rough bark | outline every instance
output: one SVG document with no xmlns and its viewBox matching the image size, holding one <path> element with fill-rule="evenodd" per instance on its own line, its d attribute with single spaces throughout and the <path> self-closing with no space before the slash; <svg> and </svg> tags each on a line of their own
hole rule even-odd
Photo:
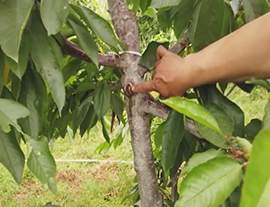
<svg viewBox="0 0 270 207">
<path fill-rule="evenodd" d="M 162 207 L 162 199 L 158 189 L 158 185 L 156 177 L 155 168 L 150 137 L 150 122 L 146 113 L 142 109 L 142 103 L 149 99 L 148 98 L 147 94 L 137 94 L 129 97 L 125 97 L 125 101 L 131 134 L 131 143 L 133 148 L 135 169 L 137 175 L 138 185 L 140 193 L 140 205 L 143 207 Z M 127 45 L 127 50 L 130 51 L 140 52 L 140 42 L 138 25 L 136 17 L 134 13 L 128 10 L 125 0 L 108 0 L 109 12 L 111 16 L 114 27 L 119 39 Z M 142 81 L 142 76 L 146 70 L 141 67 L 138 64 L 140 58 L 137 54 L 123 53 L 120 58 L 120 64 L 122 71 L 122 86 L 125 88 L 129 84 L 137 83 Z"/>
</svg>

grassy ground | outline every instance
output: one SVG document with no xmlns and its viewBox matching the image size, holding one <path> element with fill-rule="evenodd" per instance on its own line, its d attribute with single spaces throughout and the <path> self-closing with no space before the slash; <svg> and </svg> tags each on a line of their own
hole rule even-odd
<svg viewBox="0 0 270 207">
<path fill-rule="evenodd" d="M 132 201 L 128 200 L 123 203 L 120 203 L 134 185 L 134 178 L 135 174 L 132 164 L 125 164 L 110 162 L 103 163 L 71 163 L 61 162 L 57 163 L 58 172 L 56 177 L 58 182 L 58 192 L 55 196 L 44 186 L 27 170 L 25 170 L 23 181 L 19 187 L 5 168 L 0 165 L 0 207 L 41 207 L 50 202 L 58 205 L 62 207 L 123 207 L 128 207 L 132 206 Z M 112 147 L 107 153 L 103 154 L 95 153 L 96 147 L 104 141 L 97 127 L 87 137 L 81 138 L 77 137 L 71 146 L 69 139 L 58 139 L 52 152 L 56 159 L 90 159 L 113 160 L 121 160 L 132 161 L 133 157 L 128 137 L 125 139 L 122 145 L 115 150 Z M 245 111 L 246 115 L 245 119 L 247 124 L 252 118 L 257 118 L 262 119 L 264 111 L 264 107 L 268 99 L 268 93 L 264 90 L 260 89 L 256 89 L 250 94 L 244 93 L 239 89 L 235 89 L 229 97 L 233 100 Z"/>
<path fill-rule="evenodd" d="M 126 207 L 131 206 L 132 201 L 128 200 L 123 203 L 120 203 L 134 185 L 134 178 L 135 174 L 132 164 L 125 164 L 110 162 L 103 163 L 69 163 L 61 162 L 57 163 L 58 172 L 56 178 L 58 182 L 58 192 L 55 196 L 43 185 L 27 170 L 25 171 L 23 181 L 19 187 L 5 168 L 0 165 L 0 207 L 43 207 L 47 202 L 64 207 L 110 207 L 114 206 L 121 207 Z M 73 144 L 71 145 L 68 139 L 58 139 L 53 150 L 53 154 L 56 159 L 91 159 L 114 160 L 123 160 L 132 161 L 132 153 L 128 138 L 125 139 L 123 145 L 115 150 L 112 148 L 105 154 L 94 153 L 95 148 L 104 141 L 98 129 L 94 129 L 92 133 L 87 137 L 75 139 Z"/>
</svg>

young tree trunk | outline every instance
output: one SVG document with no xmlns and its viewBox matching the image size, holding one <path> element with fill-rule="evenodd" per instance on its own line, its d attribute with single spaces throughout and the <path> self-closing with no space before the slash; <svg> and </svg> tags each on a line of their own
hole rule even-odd
<svg viewBox="0 0 270 207">
<path fill-rule="evenodd" d="M 131 141 L 134 157 L 135 170 L 137 174 L 139 191 L 140 193 L 140 202 L 141 207 L 162 207 L 162 199 L 158 189 L 158 185 L 157 181 L 150 137 L 150 122 L 148 116 L 143 110 L 142 104 L 147 102 L 148 98 L 147 94 L 137 94 L 130 97 L 126 97 L 125 100 L 128 118 L 131 134 Z M 140 52 L 140 42 L 138 25 L 136 16 L 133 12 L 128 10 L 125 0 L 108 0 L 109 11 L 112 18 L 112 22 L 120 40 L 126 44 L 128 51 Z M 127 85 L 137 83 L 142 81 L 142 77 L 145 72 L 143 68 L 138 65 L 139 59 L 140 59 L 139 55 L 133 54 L 126 52 L 120 56 L 120 63 L 122 70 L 122 85 L 125 91 Z"/>
</svg>

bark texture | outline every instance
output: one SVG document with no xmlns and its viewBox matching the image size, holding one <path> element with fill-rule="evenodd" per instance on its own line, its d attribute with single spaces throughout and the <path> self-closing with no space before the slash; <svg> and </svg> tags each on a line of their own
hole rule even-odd
<svg viewBox="0 0 270 207">
<path fill-rule="evenodd" d="M 142 104 L 148 100 L 148 94 L 137 94 L 129 97 L 125 97 L 125 101 L 128 117 L 131 134 L 131 140 L 134 156 L 135 171 L 137 172 L 138 185 L 140 193 L 140 202 L 141 207 L 162 207 L 162 199 L 159 193 L 155 170 L 154 160 L 153 159 L 152 146 L 150 138 L 150 122 L 147 114 L 143 111 Z M 108 0 L 109 12 L 111 16 L 114 27 L 119 39 L 127 45 L 127 50 L 130 51 L 140 52 L 140 42 L 138 25 L 136 16 L 133 12 L 128 10 L 125 0 Z M 122 71 L 122 85 L 125 91 L 127 85 L 137 83 L 142 81 L 142 76 L 146 70 L 142 68 L 138 64 L 140 58 L 137 54 L 123 53 L 120 58 L 120 67 Z"/>
</svg>

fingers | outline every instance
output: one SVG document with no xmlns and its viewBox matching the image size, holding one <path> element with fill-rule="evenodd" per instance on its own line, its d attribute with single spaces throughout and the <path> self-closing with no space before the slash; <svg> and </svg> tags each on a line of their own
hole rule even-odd
<svg viewBox="0 0 270 207">
<path fill-rule="evenodd" d="M 154 82 L 152 79 L 151 81 L 145 82 L 140 83 L 132 87 L 132 92 L 135 93 L 140 93 L 149 92 L 155 90 Z"/>
<path fill-rule="evenodd" d="M 168 50 L 164 47 L 161 45 L 157 48 L 156 55 L 156 57 L 157 61 L 161 59 L 164 55 L 168 53 Z"/>
</svg>

